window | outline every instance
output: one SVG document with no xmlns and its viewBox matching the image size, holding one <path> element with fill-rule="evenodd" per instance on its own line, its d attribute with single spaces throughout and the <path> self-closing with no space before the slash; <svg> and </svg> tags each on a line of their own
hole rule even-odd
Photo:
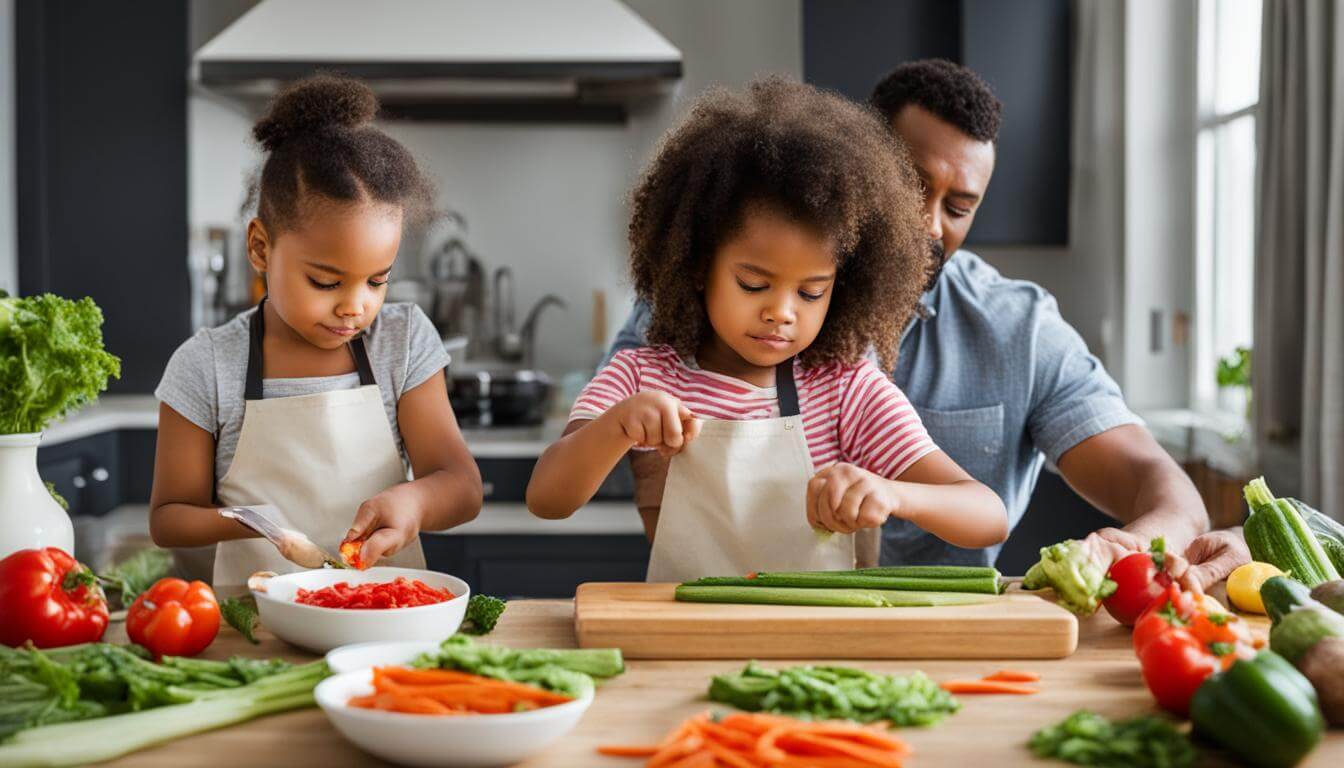
<svg viewBox="0 0 1344 768">
<path fill-rule="evenodd" d="M 1200 0 L 1198 20 L 1198 107 L 1196 181 L 1196 311 L 1194 403 L 1198 410 L 1245 410 L 1237 388 L 1218 393 L 1218 360 L 1235 356 L 1239 347 L 1250 348 L 1252 339 L 1254 222 L 1255 212 L 1256 136 L 1259 100 L 1261 0 Z"/>
</svg>

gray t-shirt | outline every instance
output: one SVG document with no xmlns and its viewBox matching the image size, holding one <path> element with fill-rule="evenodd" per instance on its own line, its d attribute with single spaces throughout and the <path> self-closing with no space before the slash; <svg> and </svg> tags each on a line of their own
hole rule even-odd
<svg viewBox="0 0 1344 768">
<path fill-rule="evenodd" d="M 225 476 L 235 453 L 243 419 L 245 382 L 249 347 L 249 321 L 256 309 L 249 309 L 219 327 L 199 331 L 174 351 L 154 396 L 196 425 L 216 435 L 215 481 Z M 367 351 L 398 449 L 407 461 L 396 417 L 397 403 L 403 393 L 426 381 L 450 362 L 436 329 L 418 306 L 412 303 L 386 303 L 366 333 Z M 357 372 L 339 376 L 263 380 L 263 398 L 288 397 L 359 387 Z"/>
</svg>

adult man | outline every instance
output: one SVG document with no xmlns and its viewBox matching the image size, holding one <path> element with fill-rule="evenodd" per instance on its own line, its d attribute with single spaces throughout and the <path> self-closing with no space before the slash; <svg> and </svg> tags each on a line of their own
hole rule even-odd
<svg viewBox="0 0 1344 768">
<path fill-rule="evenodd" d="M 1207 532 L 1207 515 L 1199 495 L 1181 468 L 1164 452 L 1124 402 L 1118 387 L 1077 334 L 1059 315 L 1054 299 L 1036 284 L 1007 279 L 962 246 L 984 197 L 994 168 L 1001 105 L 984 82 L 971 70 L 943 60 L 922 60 L 901 65 L 876 86 L 870 102 L 906 144 L 925 188 L 925 221 L 934 259 L 921 313 L 905 330 L 893 379 L 913 403 L 936 444 L 972 475 L 1002 497 L 1013 527 L 1021 518 L 1046 458 L 1082 497 L 1126 525 L 1097 531 L 1088 537 L 1088 546 L 1103 566 L 1131 551 L 1143 551 L 1152 537 L 1164 536 L 1171 552 L 1184 552 L 1194 565 L 1173 557 L 1173 571 L 1189 586 L 1206 587 L 1250 557 L 1236 532 Z M 954 547 L 903 520 L 889 520 L 882 530 L 881 562 L 993 564 L 999 547 L 973 550 Z M 637 502 L 652 536 L 666 465 L 655 454 L 631 455 L 638 481 Z M 641 344 L 649 310 L 638 304 L 613 346 L 613 351 Z"/>
</svg>

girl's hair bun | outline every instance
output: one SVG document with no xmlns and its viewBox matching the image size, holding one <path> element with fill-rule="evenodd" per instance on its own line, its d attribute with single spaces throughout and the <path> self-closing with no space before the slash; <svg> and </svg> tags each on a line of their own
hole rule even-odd
<svg viewBox="0 0 1344 768">
<path fill-rule="evenodd" d="M 378 111 L 379 103 L 371 89 L 359 80 L 321 74 L 294 83 L 277 94 L 267 115 L 253 126 L 253 137 L 265 151 L 272 152 L 294 139 L 336 128 L 354 128 L 370 123 Z"/>
</svg>

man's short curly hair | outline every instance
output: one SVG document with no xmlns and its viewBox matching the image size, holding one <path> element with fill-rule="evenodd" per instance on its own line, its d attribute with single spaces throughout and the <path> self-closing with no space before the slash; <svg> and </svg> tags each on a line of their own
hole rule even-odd
<svg viewBox="0 0 1344 768">
<path fill-rule="evenodd" d="M 996 141 L 1001 121 L 1002 105 L 985 81 L 971 69 L 944 59 L 926 59 L 903 63 L 876 84 L 869 103 L 890 121 L 907 105 L 913 104 L 925 109 L 978 141 L 991 142 Z"/>
<path fill-rule="evenodd" d="M 871 347 L 886 367 L 894 365 L 900 336 L 921 294 L 930 253 L 921 220 L 921 192 L 906 152 L 873 111 L 833 93 L 777 77 L 756 81 L 742 92 L 713 88 L 697 101 L 686 120 L 667 134 L 634 190 L 629 231 L 632 277 L 637 294 L 652 306 L 648 343 L 669 345 L 685 358 L 695 353 L 711 329 L 701 289 L 718 246 L 737 231 L 746 206 L 765 204 L 827 236 L 835 244 L 837 269 L 832 299 L 819 337 L 799 357 L 803 366 L 858 362 Z"/>
</svg>

